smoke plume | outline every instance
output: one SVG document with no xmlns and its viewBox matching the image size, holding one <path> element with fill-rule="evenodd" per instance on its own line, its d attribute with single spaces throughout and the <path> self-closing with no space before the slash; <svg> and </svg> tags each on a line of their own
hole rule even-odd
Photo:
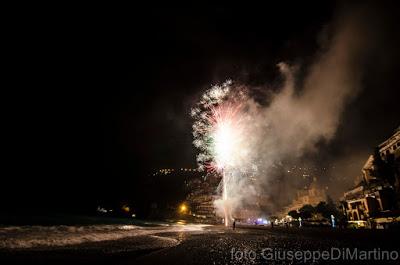
<svg viewBox="0 0 400 265">
<path fill-rule="evenodd" d="M 235 126 L 235 140 L 236 148 L 229 151 L 242 154 L 234 159 L 235 163 L 224 167 L 225 172 L 228 176 L 226 183 L 229 196 L 227 200 L 219 200 L 215 202 L 218 214 L 222 215 L 224 207 L 229 207 L 233 217 L 249 205 L 256 205 L 261 202 L 260 208 L 269 212 L 275 211 L 289 202 L 291 196 L 287 194 L 298 184 L 298 180 L 288 178 L 284 173 L 284 163 L 302 160 L 305 154 L 318 153 L 318 147 L 320 143 L 327 143 L 333 139 L 340 123 L 342 113 L 350 101 L 358 94 L 362 87 L 363 61 L 371 45 L 371 35 L 365 24 L 365 10 L 343 14 L 324 31 L 325 40 L 321 42 L 321 48 L 315 55 L 312 63 L 308 66 L 298 65 L 291 65 L 282 61 L 277 66 L 284 78 L 282 86 L 278 91 L 264 101 L 270 104 L 261 104 L 253 99 L 248 93 L 252 88 L 242 84 L 228 82 L 220 87 L 212 87 L 214 92 L 223 87 L 224 96 L 218 104 L 222 101 L 237 106 L 237 114 L 239 121 Z M 204 149 L 200 148 L 199 163 L 212 159 L 213 153 L 205 154 Z M 307 67 L 305 76 L 299 81 L 299 75 L 296 70 L 301 67 Z M 199 141 L 197 147 L 201 146 L 205 142 Z"/>
</svg>

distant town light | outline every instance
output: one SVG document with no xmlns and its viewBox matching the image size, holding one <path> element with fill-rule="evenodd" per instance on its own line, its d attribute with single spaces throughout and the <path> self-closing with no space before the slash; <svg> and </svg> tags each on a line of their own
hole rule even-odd
<svg viewBox="0 0 400 265">
<path fill-rule="evenodd" d="M 129 212 L 130 211 L 130 207 L 127 205 L 125 205 L 120 208 L 125 212 Z"/>
<path fill-rule="evenodd" d="M 103 213 L 107 213 L 107 210 L 105 208 L 98 206 L 97 209 L 98 212 Z"/>
</svg>

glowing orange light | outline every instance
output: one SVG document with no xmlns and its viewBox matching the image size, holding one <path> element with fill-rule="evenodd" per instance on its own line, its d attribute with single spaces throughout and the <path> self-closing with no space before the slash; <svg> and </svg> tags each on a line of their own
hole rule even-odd
<svg viewBox="0 0 400 265">
<path fill-rule="evenodd" d="M 179 209 L 180 213 L 187 213 L 188 207 L 187 205 L 183 203 L 183 204 L 180 205 Z"/>
</svg>

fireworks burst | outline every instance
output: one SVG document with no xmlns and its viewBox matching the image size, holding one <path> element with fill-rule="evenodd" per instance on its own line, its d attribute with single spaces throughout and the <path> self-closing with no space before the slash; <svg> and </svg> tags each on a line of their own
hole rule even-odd
<svg viewBox="0 0 400 265">
<path fill-rule="evenodd" d="M 229 186 L 233 173 L 237 171 L 241 166 L 243 161 L 247 159 L 248 148 L 246 148 L 245 125 L 246 117 L 243 113 L 243 107 L 240 101 L 243 94 L 232 90 L 232 81 L 228 80 L 220 86 L 216 85 L 204 93 L 201 100 L 196 107 L 192 109 L 191 114 L 195 121 L 193 127 L 194 144 L 200 151 L 196 158 L 200 169 L 210 172 L 216 172 L 221 173 L 223 177 L 221 182 L 225 222 L 226 226 L 231 216 L 228 205 L 229 197 Z"/>
<path fill-rule="evenodd" d="M 236 149 L 240 142 L 240 123 L 241 119 L 239 114 L 241 105 L 235 102 L 230 99 L 231 87 L 232 82 L 228 80 L 220 86 L 216 85 L 204 93 L 201 100 L 196 107 L 192 109 L 191 114 L 195 121 L 193 127 L 194 145 L 201 151 L 197 156 L 197 161 L 200 169 L 211 171 L 219 171 L 225 168 L 234 166 L 237 159 L 235 156 L 237 154 Z"/>
</svg>

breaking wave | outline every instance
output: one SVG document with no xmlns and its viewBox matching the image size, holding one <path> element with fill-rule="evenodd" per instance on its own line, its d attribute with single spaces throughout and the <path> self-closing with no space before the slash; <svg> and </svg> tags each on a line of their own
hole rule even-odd
<svg viewBox="0 0 400 265">
<path fill-rule="evenodd" d="M 22 249 L 40 247 L 54 247 L 94 242 L 113 240 L 129 237 L 142 236 L 168 232 L 197 231 L 201 231 L 205 225 L 194 225 L 168 225 L 160 227 L 143 227 L 132 225 L 100 225 L 78 226 L 66 226 L 62 225 L 56 226 L 14 226 L 0 227 L 0 249 Z M 171 244 L 175 245 L 180 242 L 172 238 L 168 240 Z M 151 237 L 159 238 L 156 235 Z"/>
</svg>

